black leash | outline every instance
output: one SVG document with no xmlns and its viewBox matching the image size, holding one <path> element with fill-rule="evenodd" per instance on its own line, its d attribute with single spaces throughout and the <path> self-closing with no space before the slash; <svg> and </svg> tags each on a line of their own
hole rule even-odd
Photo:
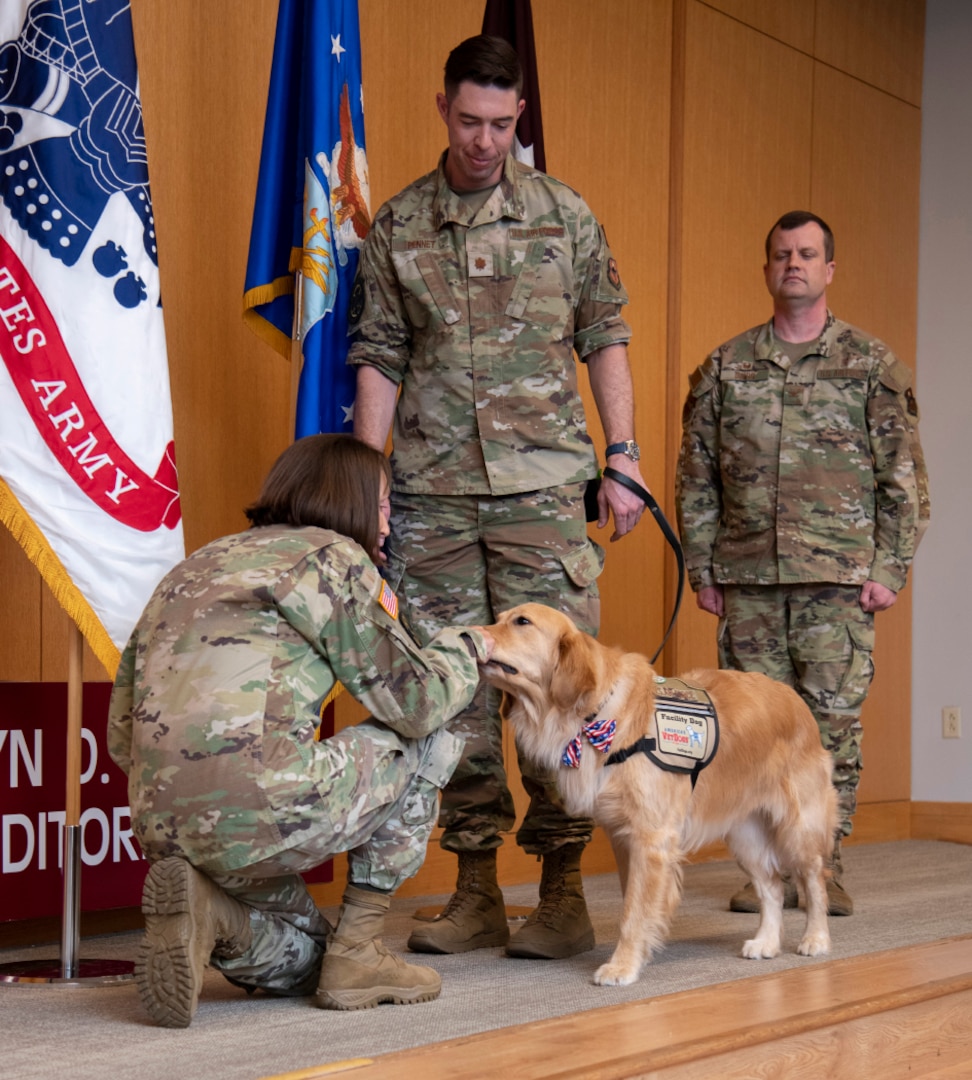
<svg viewBox="0 0 972 1080">
<path fill-rule="evenodd" d="M 683 591 L 685 574 L 684 555 L 678 539 L 661 509 L 650 492 L 626 475 L 611 467 L 605 466 L 602 471 L 603 475 L 627 488 L 640 497 L 650 511 L 665 538 L 675 555 L 678 569 L 678 579 L 675 605 L 669 624 L 661 643 L 651 659 L 653 664 L 662 651 L 675 625 L 679 612 Z"/>
</svg>

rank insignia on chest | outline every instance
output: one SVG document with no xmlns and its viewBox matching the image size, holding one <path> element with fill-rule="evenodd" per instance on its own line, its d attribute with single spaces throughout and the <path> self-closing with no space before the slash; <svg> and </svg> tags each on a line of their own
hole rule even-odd
<svg viewBox="0 0 972 1080">
<path fill-rule="evenodd" d="M 379 593 L 378 600 L 381 607 L 394 619 L 398 619 L 398 602 L 397 597 L 394 592 L 385 581 L 382 581 Z"/>
<path fill-rule="evenodd" d="M 470 252 L 469 259 L 469 277 L 493 277 L 493 254 L 490 252 L 475 252 Z"/>
</svg>

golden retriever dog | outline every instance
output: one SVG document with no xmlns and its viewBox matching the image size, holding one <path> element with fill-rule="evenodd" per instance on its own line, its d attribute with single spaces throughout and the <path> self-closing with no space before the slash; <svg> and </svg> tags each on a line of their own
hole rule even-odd
<svg viewBox="0 0 972 1080">
<path fill-rule="evenodd" d="M 631 748 L 653 731 L 654 700 L 672 681 L 658 678 L 646 657 L 604 646 L 577 628 L 568 615 L 531 602 L 504 612 L 488 630 L 495 639 L 495 649 L 482 670 L 484 679 L 504 691 L 502 708 L 524 756 L 556 773 L 559 791 L 569 814 L 593 817 L 609 836 L 617 862 L 623 896 L 619 941 L 611 958 L 595 972 L 596 985 L 629 985 L 662 942 L 681 895 L 683 856 L 709 843 L 723 838 L 754 884 L 762 908 L 756 936 L 742 945 L 744 958 L 773 958 L 781 952 L 783 873 L 791 874 L 803 890 L 806 909 L 806 927 L 797 952 L 808 957 L 826 954 L 831 947 L 827 920 L 826 869 L 837 825 L 836 795 L 831 780 L 831 758 L 822 745 L 814 718 L 797 692 L 760 674 L 698 669 L 678 678 L 707 692 L 718 716 L 718 746 L 694 785 L 690 774 L 665 770 L 638 748 L 618 763 L 609 763 L 610 752 Z M 596 731 L 605 724 L 614 728 L 609 747 Z M 581 732 L 593 720 L 594 743 Z"/>
</svg>

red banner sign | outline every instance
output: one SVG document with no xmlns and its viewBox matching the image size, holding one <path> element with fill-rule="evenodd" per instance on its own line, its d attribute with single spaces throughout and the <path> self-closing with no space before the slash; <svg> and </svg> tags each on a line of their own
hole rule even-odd
<svg viewBox="0 0 972 1080">
<path fill-rule="evenodd" d="M 0 922 L 59 915 L 63 912 L 62 840 L 65 817 L 67 686 L 62 683 L 0 683 Z M 131 832 L 126 777 L 109 757 L 106 744 L 106 725 L 111 683 L 86 683 L 83 692 L 83 742 L 81 764 L 81 911 L 139 906 L 147 865 Z M 304 878 L 310 882 L 331 881 L 332 865 L 328 862 Z"/>
</svg>

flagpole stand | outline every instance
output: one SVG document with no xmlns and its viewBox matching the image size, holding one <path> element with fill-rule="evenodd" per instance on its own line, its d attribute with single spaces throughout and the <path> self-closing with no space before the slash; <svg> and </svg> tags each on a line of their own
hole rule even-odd
<svg viewBox="0 0 972 1080">
<path fill-rule="evenodd" d="M 69 649 L 66 803 L 66 822 L 63 829 L 62 860 L 64 886 L 60 959 L 43 959 L 11 962 L 0 966 L 0 986 L 37 985 L 72 987 L 116 985 L 133 981 L 134 964 L 129 961 L 79 959 L 79 931 L 81 850 L 80 795 L 83 681 L 81 668 L 83 639 L 80 631 L 72 621 Z"/>
</svg>

